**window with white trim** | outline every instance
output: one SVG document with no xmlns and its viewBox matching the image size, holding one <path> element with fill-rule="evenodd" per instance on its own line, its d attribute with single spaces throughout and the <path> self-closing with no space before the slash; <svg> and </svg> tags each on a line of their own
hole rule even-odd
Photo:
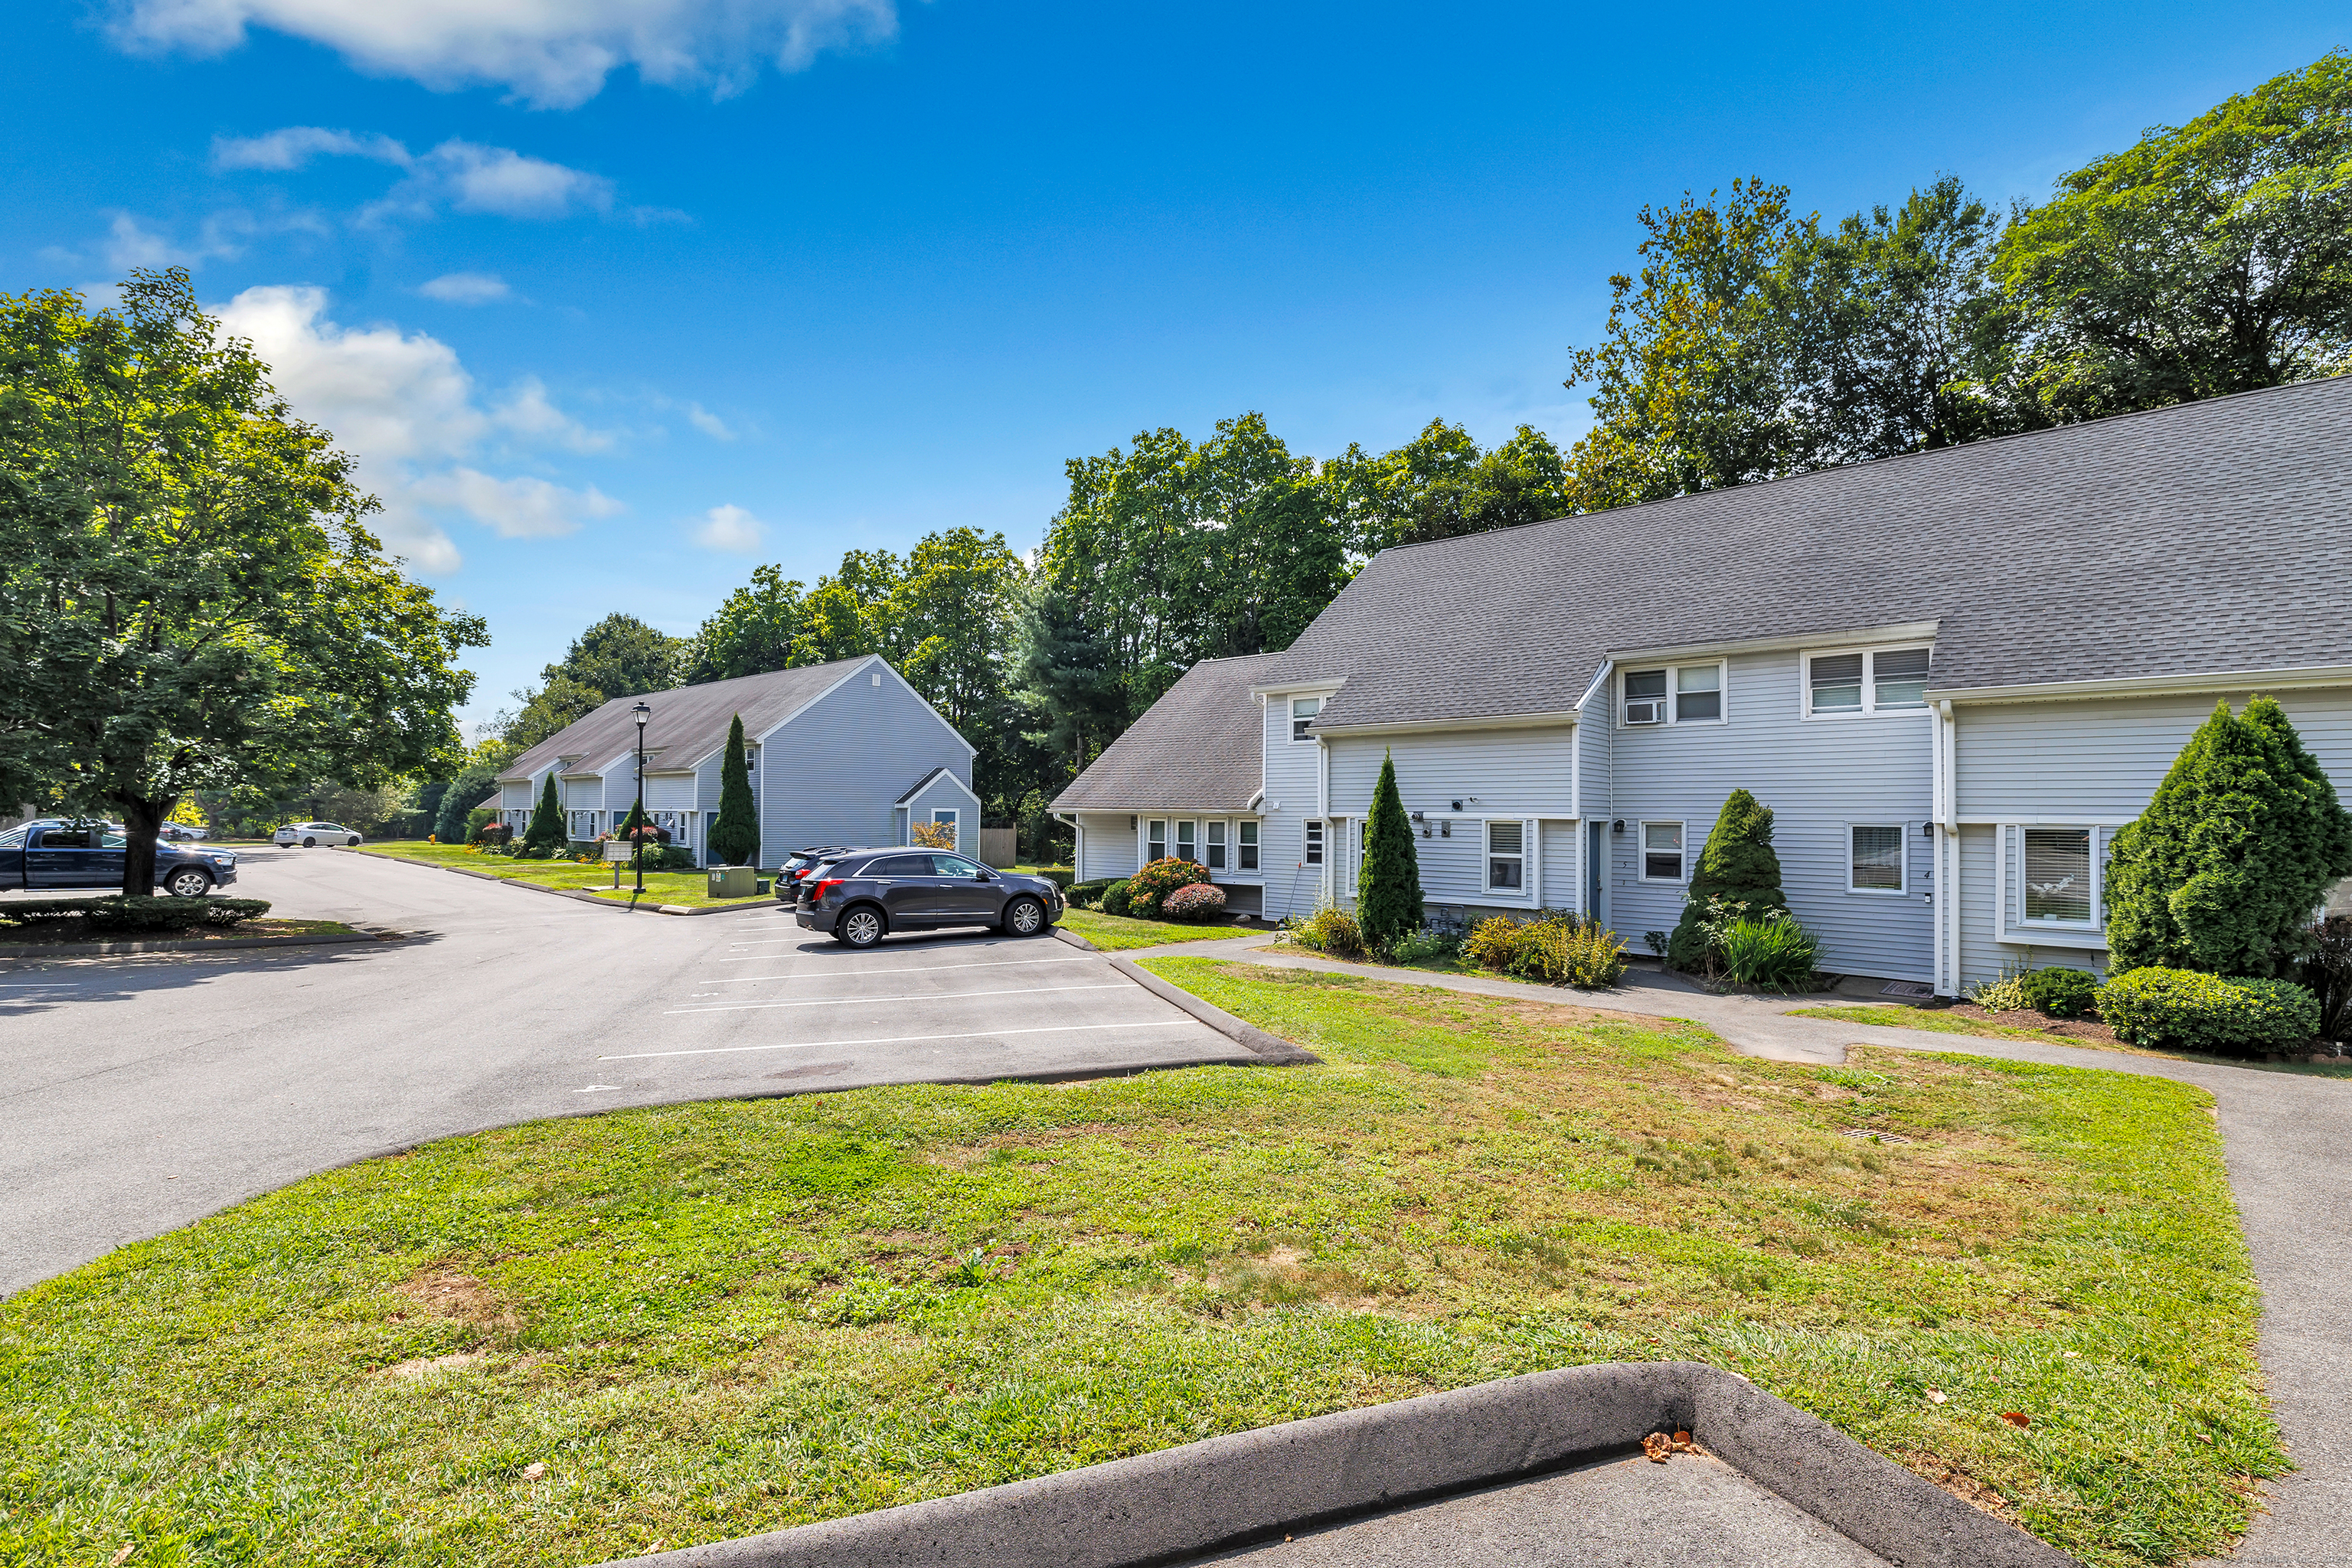
<svg viewBox="0 0 2352 1568">
<path fill-rule="evenodd" d="M 959 808 L 934 808 L 931 812 L 932 824 L 950 827 L 953 843 L 961 844 Z"/>
<path fill-rule="evenodd" d="M 1715 661 L 1626 671 L 1622 677 L 1622 721 L 1627 727 L 1724 721 L 1727 661 Z"/>
<path fill-rule="evenodd" d="M 1814 718 L 1862 716 L 1887 712 L 1925 710 L 1932 650 L 1925 646 L 1808 655 L 1805 658 L 1806 716 Z"/>
<path fill-rule="evenodd" d="M 1200 864 L 1197 849 L 1197 822 L 1188 819 L 1176 822 L 1176 858 L 1195 864 Z"/>
<path fill-rule="evenodd" d="M 1679 821 L 1643 821 L 1639 824 L 1641 837 L 1641 881 L 1680 882 L 1685 880 L 1685 823 Z"/>
<path fill-rule="evenodd" d="M 1323 700 L 1319 697 L 1293 698 L 1289 704 L 1292 742 L 1307 742 L 1310 740 L 1308 726 L 1319 713 Z"/>
<path fill-rule="evenodd" d="M 1324 824 L 1319 820 L 1310 820 L 1305 824 L 1305 863 L 1310 865 L 1322 865 L 1324 857 Z"/>
<path fill-rule="evenodd" d="M 569 813 L 568 834 L 572 840 L 581 841 L 592 840 L 596 837 L 595 818 L 596 813 L 585 810 L 573 810 Z"/>
<path fill-rule="evenodd" d="M 1237 824 L 1237 839 L 1238 870 L 1252 871 L 1259 869 L 1259 824 L 1253 821 Z"/>
<path fill-rule="evenodd" d="M 1526 889 L 1525 861 L 1525 825 L 1517 821 L 1492 821 L 1486 823 L 1486 890 L 1523 895 Z"/>
<path fill-rule="evenodd" d="M 1907 838 L 1906 828 L 1900 825 L 1849 825 L 1849 890 L 1853 892 L 1902 894 L 1906 889 L 1906 872 Z"/>
<path fill-rule="evenodd" d="M 1153 819 L 1147 822 L 1146 848 L 1146 864 L 1166 858 L 1168 844 L 1167 820 L 1163 819 Z"/>
<path fill-rule="evenodd" d="M 2016 913 L 2020 925 L 2092 929 L 2100 923 L 2097 854 L 2099 829 L 2088 826 L 2025 826 L 2018 829 L 2019 881 Z"/>
<path fill-rule="evenodd" d="M 1221 820 L 1209 820 L 1204 825 L 1204 858 L 1202 863 L 1207 870 L 1214 871 L 1225 869 L 1227 865 L 1227 824 Z"/>
</svg>

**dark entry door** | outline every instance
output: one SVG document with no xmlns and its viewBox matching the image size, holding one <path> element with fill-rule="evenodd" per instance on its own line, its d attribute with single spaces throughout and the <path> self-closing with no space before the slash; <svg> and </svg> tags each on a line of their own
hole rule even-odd
<svg viewBox="0 0 2352 1568">
<path fill-rule="evenodd" d="M 1586 889 L 1585 911 L 1592 919 L 1605 919 L 1602 896 L 1606 883 L 1607 823 L 1593 821 L 1587 824 Z"/>
</svg>

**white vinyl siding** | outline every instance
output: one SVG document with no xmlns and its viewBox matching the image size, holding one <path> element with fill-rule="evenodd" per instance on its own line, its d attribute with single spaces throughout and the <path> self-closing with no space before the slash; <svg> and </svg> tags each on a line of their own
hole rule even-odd
<svg viewBox="0 0 2352 1568">
<path fill-rule="evenodd" d="M 658 774 L 648 772 L 646 778 L 646 806 L 649 811 L 688 812 L 696 809 L 695 777 L 691 774 Z"/>
<path fill-rule="evenodd" d="M 1136 833 L 1129 813 L 1082 813 L 1076 816 L 1082 841 L 1074 879 L 1080 881 L 1097 881 L 1131 876 L 1139 868 Z"/>
<path fill-rule="evenodd" d="M 1331 813 L 1360 822 L 1368 815 L 1383 759 L 1393 758 L 1401 800 L 1411 817 L 1420 879 L 1427 903 L 1456 909 L 1526 908 L 1538 901 L 1566 903 L 1574 887 L 1546 883 L 1535 847 L 1539 820 L 1569 818 L 1575 812 L 1577 726 L 1562 723 L 1520 728 L 1433 731 L 1385 736 L 1340 736 L 1328 738 Z M 1498 891 L 1488 882 L 1486 824 L 1516 821 L 1522 827 L 1524 868 L 1521 888 Z M 1342 896 L 1353 893 L 1341 867 L 1334 867 Z"/>
</svg>

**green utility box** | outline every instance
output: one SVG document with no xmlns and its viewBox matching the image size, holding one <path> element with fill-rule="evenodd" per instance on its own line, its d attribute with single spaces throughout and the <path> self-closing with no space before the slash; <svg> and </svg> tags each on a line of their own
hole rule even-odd
<svg viewBox="0 0 2352 1568">
<path fill-rule="evenodd" d="M 758 880 L 756 868 L 749 866 L 709 868 L 708 895 L 712 898 L 748 898 L 756 896 Z"/>
</svg>

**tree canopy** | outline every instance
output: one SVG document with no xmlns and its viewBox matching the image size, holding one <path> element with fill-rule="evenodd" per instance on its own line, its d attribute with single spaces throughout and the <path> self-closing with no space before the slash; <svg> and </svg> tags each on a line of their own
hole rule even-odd
<svg viewBox="0 0 2352 1568">
<path fill-rule="evenodd" d="M 635 616 L 614 611 L 586 629 L 572 643 L 562 661 L 543 668 L 541 687 L 514 693 L 521 708 L 499 717 L 501 736 L 518 751 L 528 749 L 615 698 L 667 689 L 679 683 L 680 665 L 692 656 L 685 640 L 671 637 Z"/>
<path fill-rule="evenodd" d="M 124 892 L 152 891 L 155 828 L 193 788 L 288 787 L 328 776 L 364 788 L 420 768 L 454 766 L 462 752 L 450 710 L 468 694 L 472 678 L 453 665 L 460 649 L 487 641 L 480 618 L 446 609 L 402 573 L 364 524 L 378 503 L 359 490 L 330 433 L 299 420 L 270 385 L 268 367 L 198 308 L 186 272 L 134 270 L 116 308 L 92 311 L 71 291 L 0 296 L 0 795 L 121 817 L 130 831 Z"/>
</svg>

